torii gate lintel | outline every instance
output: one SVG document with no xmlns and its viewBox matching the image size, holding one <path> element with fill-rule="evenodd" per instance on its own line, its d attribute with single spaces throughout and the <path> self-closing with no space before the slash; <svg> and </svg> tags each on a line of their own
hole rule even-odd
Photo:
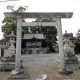
<svg viewBox="0 0 80 80">
<path fill-rule="evenodd" d="M 10 17 L 15 18 L 21 16 L 23 18 L 42 18 L 40 17 L 45 18 L 50 18 L 51 19 L 59 17 L 64 18 L 71 18 L 73 14 L 73 12 L 6 12 L 4 13 L 5 17 Z"/>
</svg>

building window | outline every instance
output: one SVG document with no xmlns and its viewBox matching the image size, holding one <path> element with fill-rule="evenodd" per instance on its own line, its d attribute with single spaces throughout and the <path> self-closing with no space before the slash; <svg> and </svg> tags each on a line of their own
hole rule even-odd
<svg viewBox="0 0 80 80">
<path fill-rule="evenodd" d="M 37 46 L 41 46 L 41 42 L 37 42 Z"/>
<path fill-rule="evenodd" d="M 26 46 L 31 46 L 31 42 L 26 42 Z"/>
<path fill-rule="evenodd" d="M 36 42 L 32 42 L 32 46 L 36 46 L 37 45 Z"/>
</svg>

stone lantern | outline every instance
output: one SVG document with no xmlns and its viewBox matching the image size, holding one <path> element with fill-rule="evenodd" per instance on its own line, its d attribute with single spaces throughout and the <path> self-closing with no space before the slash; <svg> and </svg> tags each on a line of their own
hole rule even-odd
<svg viewBox="0 0 80 80">
<path fill-rule="evenodd" d="M 73 45 L 75 44 L 71 41 L 71 37 L 72 39 L 73 37 L 72 33 L 69 34 L 69 32 L 68 34 L 66 30 L 65 33 L 63 36 L 64 40 L 63 39 L 64 45 L 65 54 L 66 53 L 76 53 L 74 52 L 73 52 L 72 47 L 74 49 Z"/>
<path fill-rule="evenodd" d="M 13 31 L 10 32 L 12 33 L 8 35 L 9 41 L 9 45 L 10 45 L 8 49 L 8 56 L 11 57 L 15 55 L 15 45 L 14 47 L 15 41 L 15 36 L 13 32 Z"/>
<path fill-rule="evenodd" d="M 14 35 L 13 31 L 11 32 L 11 34 L 8 35 L 7 38 L 8 38 L 8 41 L 6 40 L 4 43 L 6 43 L 6 41 L 7 41 L 8 44 L 4 44 L 3 47 L 4 48 L 4 56 L 1 58 L 1 60 L 0 60 L 0 68 L 2 71 L 10 71 L 13 70 L 15 68 L 15 46 L 14 46 L 14 43 L 15 43 L 15 35 Z M 9 42 L 8 42 L 9 41 Z"/>
<path fill-rule="evenodd" d="M 75 38 L 74 38 L 72 33 L 67 33 L 67 31 L 65 31 L 65 34 L 63 36 L 64 47 L 65 55 L 64 54 L 65 58 L 65 64 L 67 68 L 71 69 L 75 69 L 79 68 L 78 61 L 77 57 L 75 55 L 75 51 L 74 50 L 75 46 L 74 41 L 75 43 Z"/>
</svg>

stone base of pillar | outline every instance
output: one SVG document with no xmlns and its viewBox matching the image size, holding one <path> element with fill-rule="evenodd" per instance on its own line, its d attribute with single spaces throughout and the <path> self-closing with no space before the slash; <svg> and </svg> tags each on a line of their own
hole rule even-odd
<svg viewBox="0 0 80 80">
<path fill-rule="evenodd" d="M 15 68 L 15 57 L 11 56 L 13 57 L 2 57 L 0 60 L 0 71 L 5 72 L 9 72 Z"/>
<path fill-rule="evenodd" d="M 72 63 L 68 64 L 70 63 L 64 64 L 67 66 L 65 67 L 73 70 L 77 70 L 76 69 L 78 70 L 80 66 L 80 64 L 76 62 L 77 63 Z"/>
<path fill-rule="evenodd" d="M 10 74 L 10 75 L 14 76 L 15 75 L 22 74 L 23 72 L 23 70 L 21 69 L 14 69 L 16 70 L 12 70 Z"/>
<path fill-rule="evenodd" d="M 65 55 L 65 68 L 68 69 L 66 68 L 74 70 L 75 69 L 79 69 L 80 65 L 78 64 L 80 64 L 78 59 L 75 54 L 73 54 L 70 52 L 66 52 Z M 69 51 L 69 50 L 68 49 L 68 51 Z"/>
<path fill-rule="evenodd" d="M 26 80 L 28 78 L 28 74 L 27 76 L 23 71 L 24 70 L 19 69 L 21 70 L 15 70 L 11 71 L 11 74 L 9 75 L 7 80 Z"/>
<path fill-rule="evenodd" d="M 58 73 L 62 75 L 68 75 L 73 73 L 74 72 L 70 69 L 66 69 L 62 70 L 59 70 Z"/>
</svg>

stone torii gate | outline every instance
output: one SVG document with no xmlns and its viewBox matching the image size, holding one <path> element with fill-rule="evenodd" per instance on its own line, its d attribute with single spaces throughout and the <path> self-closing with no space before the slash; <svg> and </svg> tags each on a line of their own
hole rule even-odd
<svg viewBox="0 0 80 80">
<path fill-rule="evenodd" d="M 71 18 L 73 14 L 72 12 L 61 12 L 55 13 L 57 12 L 53 13 L 55 12 L 28 12 L 22 13 L 24 12 L 20 13 L 8 12 L 6 12 L 4 13 L 5 17 L 16 18 L 17 18 L 17 33 L 16 48 L 16 59 L 15 66 L 15 70 L 17 73 L 20 69 L 20 62 L 21 58 L 20 60 L 21 52 L 21 42 L 22 30 L 22 26 L 57 26 L 58 37 L 59 47 L 59 51 L 60 65 L 60 70 L 63 72 L 65 70 L 65 66 L 64 53 L 63 42 L 62 31 L 61 18 Z M 26 22 L 28 23 L 22 22 L 22 18 L 42 18 L 40 17 L 44 18 L 48 18 L 52 19 L 56 18 L 56 22 L 38 22 L 38 25 L 37 22 Z"/>
</svg>

